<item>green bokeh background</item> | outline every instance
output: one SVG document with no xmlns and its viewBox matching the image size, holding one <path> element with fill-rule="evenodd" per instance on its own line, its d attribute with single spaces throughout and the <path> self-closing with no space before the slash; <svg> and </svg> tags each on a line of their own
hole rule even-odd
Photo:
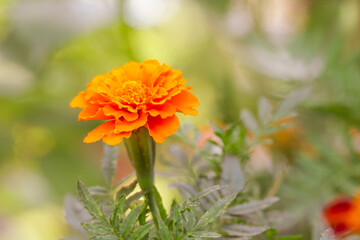
<svg viewBox="0 0 360 240">
<path fill-rule="evenodd" d="M 85 144 L 81 141 L 88 131 L 97 126 L 97 122 L 77 122 L 78 109 L 70 109 L 69 102 L 95 75 L 104 73 L 131 60 L 139 61 L 154 58 L 180 69 L 200 101 L 199 117 L 180 117 L 184 121 L 190 121 L 200 128 L 210 122 L 231 123 L 239 120 L 240 109 L 245 107 L 255 111 L 258 98 L 266 95 L 274 104 L 291 90 L 304 85 L 313 85 L 313 93 L 300 111 L 303 128 L 313 141 L 326 145 L 319 136 L 326 136 L 327 140 L 346 133 L 349 127 L 360 127 L 360 2 L 356 0 L 192 0 L 150 1 L 129 0 L 125 1 L 109 0 L 0 0 L 0 239 L 11 240 L 20 239 L 35 240 L 56 239 L 68 235 L 71 230 L 64 222 L 62 207 L 65 194 L 75 192 L 75 181 L 80 178 L 88 185 L 103 183 L 99 167 L 102 151 L 102 143 Z M 300 228 L 305 234 L 311 230 Z M 329 192 L 327 198 L 336 193 Z"/>
</svg>

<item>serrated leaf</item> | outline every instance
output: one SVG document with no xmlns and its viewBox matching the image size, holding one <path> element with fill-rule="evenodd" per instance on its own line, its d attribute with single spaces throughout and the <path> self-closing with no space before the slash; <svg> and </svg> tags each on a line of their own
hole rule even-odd
<svg viewBox="0 0 360 240">
<path fill-rule="evenodd" d="M 198 194 L 194 200 L 197 200 L 202 198 L 210 194 L 223 188 L 223 187 L 219 185 L 215 185 L 210 187 L 209 187 L 203 190 Z"/>
<path fill-rule="evenodd" d="M 115 185 L 114 183 L 113 189 L 116 189 L 117 188 L 126 181 L 130 178 L 134 176 L 135 176 L 135 172 L 132 172 L 132 173 L 118 181 Z"/>
<path fill-rule="evenodd" d="M 126 197 L 127 196 L 123 195 L 119 197 L 116 203 L 112 212 L 112 218 L 111 223 L 113 226 L 114 227 L 118 227 L 120 222 L 119 215 L 123 215 L 125 213 L 126 207 Z"/>
<path fill-rule="evenodd" d="M 252 226 L 236 224 L 229 224 L 227 225 L 223 225 L 221 229 L 224 232 L 231 236 L 248 237 L 258 235 L 262 233 L 268 229 L 268 227 L 260 226 Z"/>
<path fill-rule="evenodd" d="M 93 217 L 98 219 L 105 223 L 107 223 L 107 221 L 106 217 L 104 213 L 100 208 L 97 202 L 91 195 L 84 185 L 83 185 L 81 181 L 78 181 L 77 186 L 77 190 L 80 200 L 84 205 L 84 206 Z"/>
<path fill-rule="evenodd" d="M 171 207 L 171 215 L 173 222 L 173 230 L 175 237 L 175 239 L 177 239 L 182 235 L 183 231 L 183 220 L 181 214 L 177 205 L 175 201 L 174 201 Z"/>
<path fill-rule="evenodd" d="M 255 132 L 258 130 L 258 124 L 255 118 L 251 112 L 247 109 L 243 109 L 241 112 L 241 119 L 246 128 L 250 130 L 250 131 L 254 133 Z"/>
<path fill-rule="evenodd" d="M 283 124 L 274 126 L 268 128 L 263 131 L 263 135 L 271 135 L 279 131 L 293 126 L 293 124 L 291 123 L 287 123 Z"/>
<path fill-rule="evenodd" d="M 110 235 L 107 235 L 103 236 L 92 236 L 91 235 L 90 240 L 119 240 L 119 238 L 115 236 Z"/>
<path fill-rule="evenodd" d="M 126 195 L 126 196 L 130 194 L 132 192 L 133 192 L 138 182 L 137 179 L 133 181 L 133 182 L 126 186 L 124 186 L 118 191 L 116 195 L 117 197 L 117 198 L 122 195 Z"/>
<path fill-rule="evenodd" d="M 266 98 L 263 97 L 259 99 L 258 104 L 258 116 L 262 124 L 266 124 L 270 115 L 272 111 L 272 107 L 270 103 Z"/>
<path fill-rule="evenodd" d="M 311 86 L 306 86 L 308 87 L 305 87 L 297 89 L 289 94 L 280 104 L 275 114 L 275 118 L 277 119 L 281 117 L 285 114 L 286 114 L 294 108 L 301 102 L 308 98 L 311 93 L 312 89 Z"/>
<path fill-rule="evenodd" d="M 65 219 L 68 224 L 75 229 L 84 233 L 86 233 L 83 228 L 81 224 L 81 223 L 86 222 L 88 222 L 91 218 L 91 216 L 84 207 L 74 196 L 70 195 L 66 195 L 64 205 L 65 215 Z"/>
<path fill-rule="evenodd" d="M 237 205 L 233 206 L 228 209 L 229 214 L 234 215 L 244 215 L 259 211 L 264 209 L 268 207 L 273 204 L 279 200 L 279 198 L 275 197 L 270 197 L 272 198 L 267 198 L 263 200 L 255 201 L 253 201 Z"/>
<path fill-rule="evenodd" d="M 186 220 L 185 223 L 185 228 L 186 232 L 190 232 L 194 226 L 196 221 L 195 214 L 191 211 L 189 211 L 185 213 Z"/>
<path fill-rule="evenodd" d="M 223 195 L 226 195 L 232 193 L 236 193 L 236 194 L 242 191 L 245 185 L 245 178 L 238 158 L 235 157 L 230 155 L 226 155 L 223 160 L 221 164 L 221 170 L 222 168 L 221 175 L 220 184 L 228 187 L 222 189 L 221 191 Z"/>
<path fill-rule="evenodd" d="M 191 236 L 199 238 L 217 238 L 221 237 L 221 235 L 217 233 L 213 232 L 199 231 L 192 233 Z"/>
<path fill-rule="evenodd" d="M 333 231 L 330 227 L 329 229 L 325 230 L 321 235 L 321 239 L 319 240 L 334 240 L 336 239 Z"/>
<path fill-rule="evenodd" d="M 148 223 L 148 224 L 141 226 L 135 230 L 136 231 L 132 234 L 131 235 L 128 240 L 139 240 L 146 236 L 149 232 L 152 226 L 152 225 Z"/>
<path fill-rule="evenodd" d="M 169 229 L 168 228 L 165 224 L 160 218 L 159 221 L 159 229 L 160 239 L 163 240 L 170 240 L 172 239 L 170 233 Z"/>
<path fill-rule="evenodd" d="M 130 207 L 130 206 L 133 202 L 138 200 L 146 194 L 146 192 L 144 191 L 140 191 L 142 192 L 138 192 L 132 195 L 126 199 L 125 209 L 126 207 L 126 209 Z"/>
<path fill-rule="evenodd" d="M 91 195 L 104 196 L 109 195 L 109 190 L 102 186 L 91 186 L 93 187 L 89 187 L 88 190 L 89 191 Z"/>
<path fill-rule="evenodd" d="M 219 200 L 202 216 L 196 225 L 194 229 L 195 230 L 199 229 L 211 223 L 217 219 L 217 218 L 225 212 L 227 208 L 234 199 L 236 196 L 236 194 L 230 194 Z"/>
<path fill-rule="evenodd" d="M 155 200 L 157 204 L 160 216 L 163 221 L 165 221 L 167 217 L 167 214 L 163 204 L 161 196 L 158 191 L 156 187 L 153 184 L 153 192 Z"/>
<path fill-rule="evenodd" d="M 119 154 L 118 153 L 118 147 L 116 146 L 111 146 L 107 144 L 104 144 L 104 152 L 103 157 L 101 163 L 101 167 L 104 178 L 107 185 L 111 187 L 116 169 L 116 166 Z"/>
<path fill-rule="evenodd" d="M 91 234 L 100 235 L 111 235 L 113 231 L 106 226 L 101 225 L 97 224 L 93 224 L 85 223 L 81 225 Z"/>
<path fill-rule="evenodd" d="M 137 207 L 131 211 L 130 212 L 125 219 L 121 225 L 120 230 L 121 236 L 125 237 L 124 238 L 128 236 L 137 221 L 138 217 L 139 216 L 141 211 L 141 207 Z"/>
</svg>

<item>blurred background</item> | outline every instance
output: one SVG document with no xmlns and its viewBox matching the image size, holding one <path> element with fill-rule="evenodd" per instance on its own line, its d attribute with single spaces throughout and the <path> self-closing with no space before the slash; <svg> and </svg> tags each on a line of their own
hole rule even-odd
<svg viewBox="0 0 360 240">
<path fill-rule="evenodd" d="M 0 0 L 0 240 L 40 240 L 57 239 L 69 235 L 72 230 L 65 222 L 62 206 L 66 193 L 75 193 L 75 183 L 80 177 L 88 186 L 103 183 L 99 167 L 103 147 L 101 142 L 90 144 L 81 142 L 88 131 L 98 125 L 97 121 L 77 122 L 78 109 L 69 108 L 69 101 L 95 76 L 132 60 L 139 61 L 154 58 L 180 69 L 200 101 L 199 116 L 183 118 L 201 128 L 211 121 L 225 124 L 238 121 L 241 107 L 256 111 L 258 98 L 265 96 L 275 104 L 292 90 L 302 86 L 312 85 L 313 93 L 299 109 L 297 117 L 287 119 L 295 125 L 275 136 L 273 145 L 256 149 L 253 158 L 259 162 L 253 177 L 258 180 L 258 197 L 266 196 L 269 186 L 282 200 L 277 207 L 280 211 L 286 210 L 285 223 L 279 229 L 286 233 L 301 234 L 308 240 L 321 222 L 321 213 L 324 203 L 339 195 L 354 195 L 359 188 L 360 116 L 360 2 L 355 0 L 123 0 Z M 131 171 L 129 164 L 123 164 L 118 174 L 123 175 Z"/>
</svg>

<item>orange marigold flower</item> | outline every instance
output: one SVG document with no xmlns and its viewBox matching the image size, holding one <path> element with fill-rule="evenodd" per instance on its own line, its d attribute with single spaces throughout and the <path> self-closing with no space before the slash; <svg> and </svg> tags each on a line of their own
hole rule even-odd
<svg viewBox="0 0 360 240">
<path fill-rule="evenodd" d="M 333 201 L 328 205 L 324 209 L 323 214 L 330 227 L 332 227 L 335 233 L 338 237 L 342 237 L 347 236 L 353 234 L 360 234 L 360 195 L 359 195 L 352 199 L 348 197 L 341 197 Z"/>
<path fill-rule="evenodd" d="M 174 70 L 169 66 L 165 64 L 161 64 L 156 60 L 148 60 L 142 63 L 132 62 L 127 63 L 123 66 L 111 70 L 110 73 L 95 76 L 90 83 L 87 84 L 87 89 L 81 92 L 71 101 L 70 106 L 74 108 L 82 108 L 83 110 L 79 113 L 78 120 L 108 120 L 100 125 L 92 131 L 85 137 L 84 142 L 88 143 L 95 142 L 101 139 L 106 143 L 112 145 L 120 143 L 124 137 L 129 138 L 133 130 L 143 127 L 147 128 L 154 141 L 159 143 L 163 142 L 165 138 L 175 133 L 179 127 L 179 120 L 175 113 L 180 112 L 184 114 L 197 115 L 198 111 L 194 108 L 200 105 L 195 95 L 189 92 L 192 88 L 185 86 L 186 80 L 181 76 L 182 72 L 178 70 Z"/>
</svg>

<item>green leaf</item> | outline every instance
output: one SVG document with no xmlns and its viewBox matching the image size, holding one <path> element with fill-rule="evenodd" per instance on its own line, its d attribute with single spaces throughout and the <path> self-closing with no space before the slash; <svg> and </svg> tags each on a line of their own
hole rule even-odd
<svg viewBox="0 0 360 240">
<path fill-rule="evenodd" d="M 263 131 L 263 135 L 271 135 L 281 130 L 292 127 L 294 125 L 291 123 L 286 123 L 284 124 L 278 125 L 271 127 L 268 128 Z"/>
<path fill-rule="evenodd" d="M 262 124 L 266 124 L 270 115 L 272 111 L 272 107 L 268 99 L 267 99 L 263 97 L 259 99 L 258 104 L 258 116 Z"/>
<path fill-rule="evenodd" d="M 297 89 L 289 94 L 280 104 L 275 114 L 275 119 L 277 119 L 283 116 L 293 109 L 294 108 L 301 102 L 308 98 L 311 93 L 312 89 L 311 87 L 307 86 L 302 88 Z"/>
<path fill-rule="evenodd" d="M 126 181 L 130 178 L 134 176 L 135 174 L 135 172 L 132 173 L 118 181 L 113 187 L 113 189 L 116 189 L 117 188 Z"/>
<path fill-rule="evenodd" d="M 256 201 L 252 201 L 245 203 L 233 206 L 229 208 L 228 212 L 232 215 L 244 215 L 259 211 L 265 209 L 279 200 L 279 198 L 277 197 L 270 197 L 272 198 L 267 198 L 263 200 Z"/>
<path fill-rule="evenodd" d="M 258 124 L 255 118 L 251 112 L 249 110 L 245 109 L 241 111 L 241 119 L 246 128 L 250 130 L 251 132 L 255 133 L 258 129 Z"/>
<path fill-rule="evenodd" d="M 97 224 L 95 224 L 83 223 L 82 225 L 86 231 L 87 231 L 91 234 L 100 235 L 107 235 L 112 234 L 112 231 L 109 227 Z"/>
<path fill-rule="evenodd" d="M 303 237 L 300 235 L 297 235 L 293 236 L 282 236 L 275 239 L 277 240 L 293 240 L 300 239 Z"/>
<path fill-rule="evenodd" d="M 159 221 L 159 229 L 160 239 L 163 240 L 171 240 L 172 238 L 170 234 L 170 232 L 168 228 L 165 224 L 160 218 Z"/>
<path fill-rule="evenodd" d="M 197 201 L 197 200 L 202 198 L 215 191 L 217 191 L 221 189 L 222 187 L 223 189 L 223 187 L 219 185 L 215 185 L 210 187 L 209 187 L 201 191 L 196 197 L 196 198 L 193 199 L 193 201 Z"/>
<path fill-rule="evenodd" d="M 138 192 L 128 197 L 126 201 L 126 209 L 130 207 L 130 206 L 133 202 L 138 200 L 146 194 L 146 192 L 142 191 L 140 192 Z"/>
<path fill-rule="evenodd" d="M 130 236 L 128 240 L 139 240 L 143 238 L 144 236 L 148 234 L 152 226 L 149 222 L 148 224 L 141 226 L 135 230 L 135 232 Z"/>
<path fill-rule="evenodd" d="M 119 214 L 122 215 L 124 214 L 126 209 L 125 205 L 126 197 L 125 195 L 121 195 L 118 199 L 114 207 L 112 214 L 112 218 L 111 223 L 113 226 L 114 227 L 118 227 L 120 222 Z"/>
<path fill-rule="evenodd" d="M 197 238 L 217 238 L 221 237 L 221 235 L 217 233 L 213 232 L 199 231 L 195 232 L 190 235 Z"/>
<path fill-rule="evenodd" d="M 102 171 L 106 184 L 110 187 L 111 187 L 116 169 L 116 166 L 118 158 L 118 147 L 116 146 L 111 146 L 107 144 L 104 144 L 104 152 L 103 157 L 101 163 L 101 167 Z"/>
<path fill-rule="evenodd" d="M 105 235 L 101 236 L 92 236 L 91 235 L 90 240 L 119 240 L 119 238 L 115 236 L 111 235 Z"/>
<path fill-rule="evenodd" d="M 128 185 L 123 187 L 118 191 L 116 195 L 118 199 L 121 195 L 126 195 L 126 196 L 130 194 L 135 188 L 138 182 L 139 181 L 135 180 L 133 182 Z"/>
<path fill-rule="evenodd" d="M 147 202 L 145 202 L 142 207 L 141 213 L 140 214 L 138 218 L 140 225 L 145 225 L 146 223 L 146 216 L 149 211 L 147 207 L 148 206 Z"/>
<path fill-rule="evenodd" d="M 196 220 L 195 215 L 192 211 L 189 211 L 185 213 L 186 219 L 185 228 L 186 232 L 190 232 L 193 228 L 195 224 Z"/>
<path fill-rule="evenodd" d="M 194 229 L 195 230 L 199 229 L 205 226 L 214 221 L 225 212 L 227 208 L 234 199 L 236 196 L 236 194 L 230 194 L 219 200 L 201 217 Z"/>
<path fill-rule="evenodd" d="M 104 213 L 100 208 L 98 204 L 95 199 L 91 196 L 89 192 L 86 188 L 82 183 L 81 181 L 78 181 L 77 186 L 77 190 L 80 200 L 84 205 L 84 206 L 93 217 L 100 220 L 104 223 L 108 224 L 108 222 L 106 217 Z"/>
<path fill-rule="evenodd" d="M 163 221 L 165 221 L 167 217 L 167 214 L 162 202 L 162 199 L 156 187 L 153 184 L 153 192 L 155 200 L 157 204 L 160 216 Z"/>
<path fill-rule="evenodd" d="M 273 228 L 269 228 L 269 229 L 265 231 L 265 234 L 268 239 L 269 240 L 275 240 L 275 238 L 277 234 L 277 230 Z"/>
<path fill-rule="evenodd" d="M 227 224 L 222 226 L 221 230 L 230 236 L 245 237 L 250 237 L 261 234 L 262 233 L 266 231 L 268 227 L 264 226 L 253 226 L 238 224 Z"/>
<path fill-rule="evenodd" d="M 122 224 L 121 223 L 120 232 L 121 234 L 124 238 L 127 237 L 133 228 L 135 224 L 136 223 L 141 211 L 141 207 L 136 207 L 138 208 L 133 209 L 127 216 Z"/>
<path fill-rule="evenodd" d="M 183 220 L 181 214 L 177 205 L 175 201 L 174 201 L 171 207 L 172 216 L 173 222 L 173 230 L 175 237 L 175 239 L 178 239 L 183 233 Z"/>
<path fill-rule="evenodd" d="M 226 155 L 223 160 L 221 164 L 221 168 L 222 170 L 221 175 L 220 184 L 224 186 L 229 186 L 227 187 L 222 189 L 221 191 L 223 195 L 226 195 L 232 193 L 238 193 L 242 191 L 245 185 L 245 179 L 240 163 L 239 159 L 231 155 Z"/>
</svg>

